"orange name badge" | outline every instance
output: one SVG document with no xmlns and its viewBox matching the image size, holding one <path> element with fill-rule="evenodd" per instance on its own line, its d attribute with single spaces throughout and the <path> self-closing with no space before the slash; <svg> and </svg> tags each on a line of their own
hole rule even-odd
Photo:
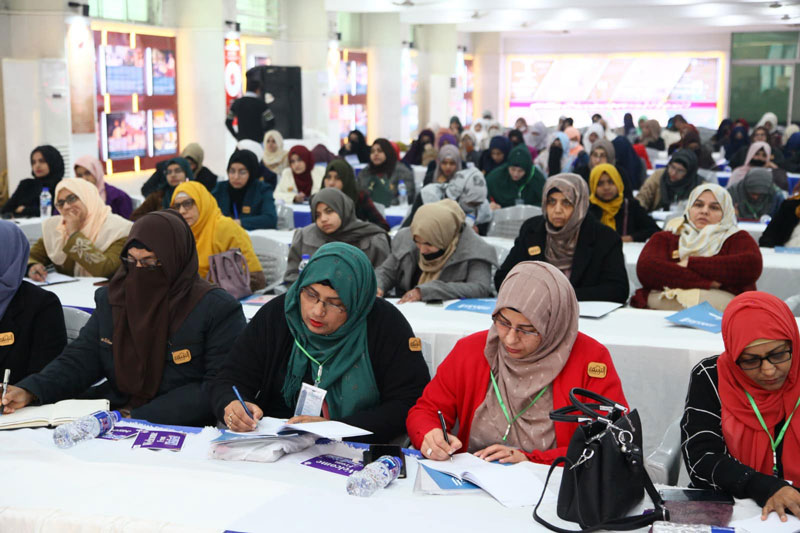
<svg viewBox="0 0 800 533">
<path fill-rule="evenodd" d="M 418 352 L 422 350 L 422 342 L 420 338 L 416 337 L 411 337 L 413 338 L 409 338 L 409 349 L 412 351 Z"/>
<path fill-rule="evenodd" d="M 587 368 L 587 372 L 589 377 L 598 378 L 605 378 L 607 374 L 607 365 L 603 363 L 594 362 L 590 362 Z"/>
<path fill-rule="evenodd" d="M 242 214 L 250 214 L 251 212 L 251 207 L 249 206 L 243 206 L 242 209 Z"/>
<path fill-rule="evenodd" d="M 189 349 L 177 350 L 179 351 L 172 352 L 173 360 L 174 364 L 182 364 L 191 361 L 191 353 Z"/>
<path fill-rule="evenodd" d="M 538 246 L 533 246 L 528 248 L 528 253 L 530 256 L 534 256 L 542 254 L 541 253 L 541 248 Z"/>
<path fill-rule="evenodd" d="M 0 346 L 9 346 L 14 344 L 15 340 L 15 336 L 13 332 L 2 332 L 0 335 Z"/>
</svg>

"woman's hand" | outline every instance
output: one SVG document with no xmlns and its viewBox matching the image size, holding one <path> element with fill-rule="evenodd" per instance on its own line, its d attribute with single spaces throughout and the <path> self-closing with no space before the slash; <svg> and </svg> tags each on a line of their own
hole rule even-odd
<svg viewBox="0 0 800 533">
<path fill-rule="evenodd" d="M 379 297 L 383 297 L 384 295 L 384 291 L 380 288 L 378 288 L 377 291 L 376 296 Z"/>
<path fill-rule="evenodd" d="M 240 226 L 242 225 L 241 220 L 237 218 L 238 219 L 233 219 L 236 224 Z"/>
<path fill-rule="evenodd" d="M 629 235 L 626 235 L 621 237 L 622 242 L 634 242 L 634 241 L 633 237 Z"/>
<path fill-rule="evenodd" d="M 518 462 L 528 461 L 528 458 L 518 449 L 508 446 L 498 444 L 494 444 L 475 453 L 475 456 L 489 462 L 497 460 L 501 463 L 520 463 Z"/>
<path fill-rule="evenodd" d="M 249 417 L 238 400 L 233 400 L 224 408 L 224 422 L 230 430 L 238 432 L 246 432 L 255 430 L 257 426 L 257 421 L 263 417 L 263 412 L 259 406 L 249 402 L 245 402 L 249 411 L 253 414 L 254 418 Z"/>
<path fill-rule="evenodd" d="M 775 169 L 780 168 L 772 161 L 768 161 L 765 165 L 766 168 Z"/>
<path fill-rule="evenodd" d="M 401 303 L 420 301 L 422 300 L 421 292 L 419 288 L 415 288 L 405 293 L 398 303 L 403 304 Z"/>
<path fill-rule="evenodd" d="M 424 457 L 435 460 L 448 460 L 452 454 L 462 447 L 462 444 L 456 436 L 448 434 L 449 446 L 444 438 L 444 434 L 440 428 L 434 428 L 425 435 L 422 443 L 420 449 Z"/>
<path fill-rule="evenodd" d="M 491 201 L 490 204 L 490 208 L 493 210 L 497 210 L 502 208 L 503 207 L 493 201 Z"/>
<path fill-rule="evenodd" d="M 15 211 L 15 214 L 21 214 L 25 210 L 25 206 L 23 205 L 16 207 Z"/>
<path fill-rule="evenodd" d="M 688 267 L 688 264 L 689 258 L 687 257 L 678 262 L 678 266 L 680 266 L 686 268 Z"/>
<path fill-rule="evenodd" d="M 776 512 L 783 523 L 787 521 L 786 511 L 789 511 L 796 516 L 800 518 L 800 493 L 794 488 L 790 486 L 785 486 L 779 490 L 768 499 L 762 510 L 761 520 L 766 520 L 770 512 Z"/>
<path fill-rule="evenodd" d="M 287 424 L 310 423 L 328 421 L 324 417 L 304 415 L 299 415 L 291 418 L 287 421 Z"/>
<path fill-rule="evenodd" d="M 303 192 L 299 192 L 296 196 L 295 194 L 294 200 L 293 200 L 295 204 L 301 204 L 306 200 L 306 196 Z"/>
<path fill-rule="evenodd" d="M 66 229 L 67 235 L 70 236 L 81 229 L 85 221 L 85 217 L 83 212 L 73 209 L 66 209 L 62 214 L 62 219 Z"/>
<path fill-rule="evenodd" d="M 4 414 L 11 414 L 16 410 L 24 407 L 33 401 L 35 397 L 33 394 L 26 390 L 17 386 L 9 385 L 6 394 L 2 401 L 4 408 Z"/>
<path fill-rule="evenodd" d="M 35 263 L 30 266 L 28 272 L 28 277 L 33 280 L 39 282 L 46 282 L 47 273 L 46 269 L 43 265 L 39 263 Z"/>
</svg>

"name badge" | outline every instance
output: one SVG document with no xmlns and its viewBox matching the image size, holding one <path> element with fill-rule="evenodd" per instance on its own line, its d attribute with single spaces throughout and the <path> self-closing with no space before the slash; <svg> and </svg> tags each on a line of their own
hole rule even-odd
<svg viewBox="0 0 800 533">
<path fill-rule="evenodd" d="M 243 206 L 242 209 L 242 214 L 250 214 L 251 212 L 251 207 L 249 206 Z"/>
<path fill-rule="evenodd" d="M 411 337 L 413 338 L 409 338 L 409 347 L 410 351 L 413 351 L 418 352 L 422 350 L 422 342 L 420 338 L 416 337 Z"/>
<path fill-rule="evenodd" d="M 15 340 L 15 336 L 13 332 L 4 332 L 0 334 L 0 346 L 9 346 L 14 344 Z"/>
<path fill-rule="evenodd" d="M 542 254 L 541 253 L 541 248 L 538 246 L 533 246 L 528 248 L 528 253 L 530 256 L 534 256 Z"/>
<path fill-rule="evenodd" d="M 306 415 L 309 416 L 320 416 L 322 412 L 323 402 L 327 392 L 326 390 L 303 382 L 297 404 L 295 409 L 294 416 Z"/>
<path fill-rule="evenodd" d="M 607 365 L 603 363 L 594 362 L 590 362 L 587 368 L 587 372 L 589 376 L 595 378 L 605 378 L 607 374 Z"/>
<path fill-rule="evenodd" d="M 191 353 L 189 349 L 177 350 L 179 351 L 172 352 L 173 362 L 176 364 L 183 364 L 191 361 Z"/>
</svg>

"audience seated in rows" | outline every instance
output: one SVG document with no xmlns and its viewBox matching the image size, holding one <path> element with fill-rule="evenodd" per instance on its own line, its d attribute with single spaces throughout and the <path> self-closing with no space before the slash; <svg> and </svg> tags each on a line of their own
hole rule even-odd
<svg viewBox="0 0 800 533">
<path fill-rule="evenodd" d="M 353 168 L 345 160 L 337 159 L 330 162 L 326 168 L 322 185 L 322 189 L 329 187 L 339 189 L 353 201 L 355 206 L 355 216 L 360 220 L 374 224 L 389 232 L 390 228 L 388 222 L 376 207 L 368 192 L 358 186 Z"/>
<path fill-rule="evenodd" d="M 644 182 L 635 199 L 649 212 L 657 210 L 671 211 L 679 204 L 687 200 L 692 190 L 705 181 L 697 174 L 697 158 L 693 151 L 681 149 L 675 152 L 670 159 L 666 168 L 657 170 Z"/>
<path fill-rule="evenodd" d="M 289 151 L 289 167 L 284 169 L 277 186 L 274 195 L 276 201 L 281 200 L 287 204 L 307 202 L 313 194 L 319 191 L 324 174 L 324 167 L 317 167 L 309 149 L 301 145 L 295 145 Z"/>
<path fill-rule="evenodd" d="M 243 228 L 249 231 L 259 229 L 274 229 L 277 224 L 277 214 L 274 201 L 272 187 L 265 182 L 259 180 L 259 163 L 256 157 L 252 152 L 245 150 L 236 150 L 229 159 L 227 168 L 228 180 L 219 182 L 213 194 L 223 215 L 230 217 Z"/>
<path fill-rule="evenodd" d="M 617 168 L 610 163 L 602 163 L 594 166 L 589 177 L 590 205 L 589 212 L 603 224 L 616 231 L 620 236 L 623 242 L 645 242 L 655 233 L 660 230 L 658 225 L 648 214 L 641 204 L 625 193 L 626 188 L 622 178 Z"/>
<path fill-rule="evenodd" d="M 496 209 L 518 205 L 527 205 L 542 206 L 542 191 L 545 181 L 545 177 L 538 168 L 534 166 L 530 152 L 525 144 L 516 147 L 511 150 L 505 163 L 495 169 L 487 175 L 486 179 L 491 208 Z"/>
<path fill-rule="evenodd" d="M 357 177 L 360 188 L 368 191 L 373 202 L 382 204 L 387 207 L 398 204 L 398 186 L 401 181 L 405 184 L 407 199 L 414 199 L 416 190 L 413 174 L 406 165 L 399 163 L 397 153 L 388 139 L 380 138 L 375 140 L 370 149 L 367 167 L 363 168 Z"/>
</svg>

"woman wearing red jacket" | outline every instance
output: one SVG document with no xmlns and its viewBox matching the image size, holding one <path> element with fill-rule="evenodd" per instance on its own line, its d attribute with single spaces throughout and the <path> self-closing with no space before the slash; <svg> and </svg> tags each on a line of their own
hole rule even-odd
<svg viewBox="0 0 800 533">
<path fill-rule="evenodd" d="M 437 370 L 436 375 L 409 413 L 406 424 L 412 442 L 427 458 L 446 461 L 451 453 L 468 451 L 486 460 L 514 463 L 528 460 L 548 464 L 564 454 L 577 425 L 564 423 L 554 424 L 549 418 L 549 411 L 570 404 L 569 391 L 575 387 L 587 388 L 627 406 L 619 378 L 607 349 L 595 340 L 578 332 L 578 302 L 570 282 L 558 269 L 545 262 L 521 262 L 513 268 L 500 287 L 491 329 L 473 334 L 459 341 Z M 458 423 L 458 435 L 448 435 L 450 445 L 445 442 L 437 411 L 441 411 L 449 429 Z"/>
<path fill-rule="evenodd" d="M 756 290 L 756 282 L 762 271 L 762 257 L 757 243 L 746 231 L 738 229 L 732 198 L 726 189 L 714 184 L 704 183 L 692 190 L 683 216 L 669 221 L 664 231 L 654 234 L 643 249 L 637 262 L 637 275 L 643 287 L 635 292 L 630 304 L 635 307 L 668 310 L 681 310 L 707 301 L 721 312 L 734 297 L 742 292 Z"/>
</svg>

